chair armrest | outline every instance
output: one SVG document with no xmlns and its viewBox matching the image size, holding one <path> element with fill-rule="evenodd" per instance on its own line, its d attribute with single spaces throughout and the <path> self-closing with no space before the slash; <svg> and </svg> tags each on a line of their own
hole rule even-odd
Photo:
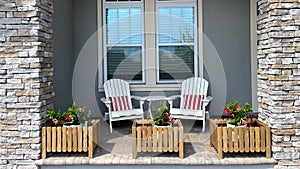
<svg viewBox="0 0 300 169">
<path fill-rule="evenodd" d="M 135 96 L 131 96 L 132 99 L 144 101 L 148 98 L 147 97 Z"/>
<path fill-rule="evenodd" d="M 181 95 L 172 95 L 174 96 L 170 96 L 166 99 L 169 100 L 167 101 L 174 100 L 181 97 Z"/>
<path fill-rule="evenodd" d="M 204 104 L 204 106 L 206 106 L 210 103 L 209 102 L 213 100 L 213 97 L 212 96 L 208 96 L 204 99 L 206 100 L 203 100 Z"/>
<path fill-rule="evenodd" d="M 108 105 L 111 104 L 111 101 L 103 97 L 104 98 L 99 99 L 104 103 L 106 104 L 104 105 Z"/>
</svg>

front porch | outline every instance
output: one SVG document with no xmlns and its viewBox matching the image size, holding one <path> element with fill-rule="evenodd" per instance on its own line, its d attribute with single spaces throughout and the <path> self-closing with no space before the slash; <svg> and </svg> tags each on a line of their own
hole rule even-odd
<svg viewBox="0 0 300 169">
<path fill-rule="evenodd" d="M 202 125 L 200 121 L 191 124 L 191 121 L 187 120 L 182 121 L 184 128 L 184 158 L 182 159 L 178 158 L 178 153 L 137 153 L 137 159 L 132 159 L 132 140 L 131 129 L 132 121 L 122 121 L 114 123 L 114 132 L 110 134 L 108 124 L 105 122 L 101 122 L 101 142 L 100 147 L 97 147 L 94 151 L 94 158 L 89 159 L 85 153 L 57 153 L 49 154 L 47 159 L 36 160 L 36 164 L 40 166 L 74 165 L 176 165 L 180 166 L 207 165 L 268 165 L 271 167 L 276 164 L 276 160 L 274 158 L 268 159 L 265 157 L 265 153 L 244 153 L 246 154 L 236 153 L 224 154 L 224 158 L 220 160 L 218 159 L 216 150 L 210 146 L 209 131 L 209 126 L 207 123 L 206 131 L 202 133 Z"/>
</svg>

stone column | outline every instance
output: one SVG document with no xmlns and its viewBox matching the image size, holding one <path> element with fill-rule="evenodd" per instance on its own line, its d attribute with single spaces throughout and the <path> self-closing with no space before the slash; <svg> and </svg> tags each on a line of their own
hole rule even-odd
<svg viewBox="0 0 300 169">
<path fill-rule="evenodd" d="M 40 158 L 41 144 L 41 129 L 42 119 L 47 109 L 52 108 L 54 93 L 52 83 L 53 70 L 52 65 L 53 56 L 52 49 L 52 19 L 53 7 L 52 0 L 6 0 L 0 2 L 0 97 L 0 168 L 38 168 L 35 164 L 35 160 Z"/>
<path fill-rule="evenodd" d="M 299 156 L 300 148 L 300 62 L 300 0 L 258 0 L 258 18 L 257 22 L 258 30 L 258 47 L 257 51 L 258 67 L 258 90 L 259 112 L 260 110 L 259 118 L 271 126 L 272 138 L 272 150 L 273 156 L 278 162 L 277 168 L 283 168 L 300 166 Z"/>
</svg>

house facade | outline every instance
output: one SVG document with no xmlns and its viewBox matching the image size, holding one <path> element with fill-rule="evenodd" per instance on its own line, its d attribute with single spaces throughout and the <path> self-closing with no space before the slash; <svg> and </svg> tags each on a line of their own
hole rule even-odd
<svg viewBox="0 0 300 169">
<path fill-rule="evenodd" d="M 110 52 L 119 54 L 120 48 L 124 51 L 144 52 L 133 56 L 136 61 L 122 62 L 126 72 L 133 72 L 132 92 L 141 95 L 161 94 L 168 95 L 180 92 L 180 80 L 190 73 L 193 76 L 202 76 L 210 81 L 210 94 L 215 98 L 210 107 L 211 116 L 221 117 L 224 104 L 236 99 L 242 103 L 247 101 L 252 103 L 254 109 L 258 111 L 258 117 L 271 127 L 272 139 L 272 156 L 278 162 L 275 168 L 296 168 L 300 166 L 300 128 L 299 124 L 300 110 L 299 86 L 300 74 L 299 68 L 300 62 L 300 0 L 294 0 L 217 0 L 188 0 L 183 3 L 177 0 L 168 4 L 168 1 L 152 0 L 120 2 L 109 0 L 104 1 L 90 0 L 8 0 L 0 3 L 0 128 L 0 164 L 1 168 L 38 168 L 34 161 L 40 159 L 41 145 L 41 128 L 46 110 L 51 108 L 64 109 L 74 100 L 88 106 L 96 116 L 101 117 L 105 107 L 98 101 L 103 94 L 102 83 L 112 77 L 110 72 L 118 71 L 111 64 L 118 61 L 119 57 L 109 60 L 108 56 Z M 169 52 L 176 51 L 170 48 L 187 44 L 193 47 L 192 59 L 188 61 L 182 67 L 175 61 L 168 67 L 166 58 L 161 59 L 157 48 L 166 48 Z M 186 32 L 180 32 L 180 36 L 174 35 L 174 40 L 167 36 L 155 36 L 162 34 L 172 34 L 171 30 L 184 31 L 176 28 L 177 23 L 170 20 L 161 20 L 154 15 L 158 11 L 173 11 L 182 11 L 176 16 L 182 18 L 189 15 L 188 24 L 195 24 Z M 109 24 L 109 19 L 113 18 L 124 9 L 137 15 L 134 21 L 113 21 Z M 109 34 L 110 30 L 118 31 L 119 39 L 114 38 L 115 33 Z M 135 36 L 123 37 L 123 34 L 128 34 L 128 30 L 132 31 Z M 134 64 L 138 70 L 129 70 L 127 65 Z M 184 72 L 184 76 L 178 71 L 172 69 L 175 65 Z M 159 65 L 167 70 L 161 73 Z M 168 44 L 163 42 L 169 38 Z M 118 77 L 126 77 L 121 73 Z M 137 24 L 142 27 L 133 27 Z"/>
</svg>

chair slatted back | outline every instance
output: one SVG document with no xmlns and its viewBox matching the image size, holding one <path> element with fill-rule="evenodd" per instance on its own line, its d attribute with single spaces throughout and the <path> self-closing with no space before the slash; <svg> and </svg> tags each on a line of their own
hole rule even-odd
<svg viewBox="0 0 300 169">
<path fill-rule="evenodd" d="M 209 84 L 205 79 L 197 77 L 193 77 L 187 79 L 182 82 L 181 98 L 180 107 L 181 109 L 194 110 L 202 110 L 203 108 L 203 100 L 206 98 L 207 94 L 208 86 Z"/>
<path fill-rule="evenodd" d="M 129 87 L 129 83 L 123 80 L 119 79 L 110 79 L 104 83 L 104 87 L 106 98 L 110 100 L 111 102 L 111 110 L 114 111 L 132 110 L 131 97 Z"/>
</svg>

